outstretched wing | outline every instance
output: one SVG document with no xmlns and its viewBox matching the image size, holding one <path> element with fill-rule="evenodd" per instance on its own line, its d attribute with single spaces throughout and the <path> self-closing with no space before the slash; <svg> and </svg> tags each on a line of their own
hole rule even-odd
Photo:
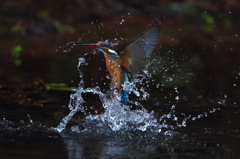
<svg viewBox="0 0 240 159">
<path fill-rule="evenodd" d="M 145 67 L 147 60 L 147 59 L 151 54 L 153 50 L 157 44 L 159 40 L 160 36 L 160 31 L 161 31 L 159 23 L 155 23 L 151 29 L 150 29 L 144 34 L 134 42 L 126 47 L 121 56 L 118 60 L 119 63 L 125 67 L 128 71 L 132 73 L 136 73 L 140 71 Z"/>
</svg>

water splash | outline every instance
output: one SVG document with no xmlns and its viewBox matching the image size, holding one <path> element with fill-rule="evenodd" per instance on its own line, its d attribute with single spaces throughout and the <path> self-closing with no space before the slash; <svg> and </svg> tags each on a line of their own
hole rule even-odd
<svg viewBox="0 0 240 159">
<path fill-rule="evenodd" d="M 84 102 L 82 95 L 84 93 L 88 93 L 97 94 L 99 97 L 105 110 L 104 114 L 94 115 L 87 115 L 84 123 L 82 126 L 86 128 L 80 130 L 76 127 L 72 127 L 72 131 L 79 132 L 84 132 L 88 131 L 91 132 L 97 130 L 101 130 L 102 128 L 107 129 L 108 126 L 112 131 L 137 131 L 135 130 L 146 131 L 148 128 L 155 132 L 161 132 L 161 125 L 158 124 L 157 120 L 154 116 L 154 112 L 148 113 L 148 111 L 142 107 L 142 110 L 131 110 L 127 105 L 123 105 L 119 103 L 119 97 L 115 94 L 110 91 L 106 93 L 102 93 L 99 87 L 93 88 L 85 88 L 79 87 L 78 91 L 70 96 L 69 110 L 71 110 L 69 114 L 63 118 L 61 122 L 57 128 L 54 129 L 61 133 L 66 127 L 67 123 L 69 122 L 73 115 L 80 111 L 86 115 L 86 111 L 82 105 Z"/>
<path fill-rule="evenodd" d="M 137 101 L 131 100 L 128 102 L 139 109 L 131 110 L 129 105 L 124 105 L 119 102 L 119 97 L 118 93 L 112 90 L 105 93 L 103 93 L 99 87 L 93 88 L 84 88 L 83 74 L 81 73 L 80 68 L 86 62 L 84 58 L 79 58 L 78 71 L 79 69 L 81 79 L 79 85 L 78 89 L 76 93 L 70 95 L 70 99 L 69 106 L 70 113 L 64 117 L 58 126 L 53 129 L 61 133 L 66 127 L 66 126 L 73 116 L 78 112 L 82 112 L 86 117 L 84 123 L 70 127 L 72 132 L 82 133 L 87 132 L 102 133 L 106 134 L 108 132 L 119 132 L 127 134 L 138 131 L 143 132 L 160 133 L 164 129 L 171 129 L 173 130 L 179 127 L 186 127 L 187 120 L 191 118 L 191 115 L 186 116 L 180 120 L 180 118 L 175 115 L 175 105 L 172 105 L 169 114 L 162 114 L 158 120 L 154 111 L 150 112 L 144 108 L 142 104 Z M 149 93 L 145 90 L 144 86 L 138 88 L 137 84 L 142 83 L 147 83 L 143 81 L 151 79 L 151 74 L 144 70 L 144 74 L 135 75 L 131 83 L 125 83 L 122 87 L 128 89 L 130 93 L 134 94 L 139 100 L 147 100 L 149 97 Z M 85 93 L 89 93 L 93 94 L 98 95 L 105 113 L 93 115 L 86 114 L 86 109 L 83 105 L 85 102 L 82 96 Z M 172 120 L 176 123 L 173 125 L 167 124 L 168 120 Z M 199 117 L 192 117 L 193 120 L 203 117 L 197 116 Z M 174 89 L 179 93 L 176 86 Z"/>
<path fill-rule="evenodd" d="M 66 45 L 60 46 L 59 45 L 59 49 L 63 49 L 62 53 L 63 52 L 66 53 L 71 52 L 74 46 L 76 46 L 77 42 L 73 41 L 72 42 L 68 42 Z M 55 50 L 58 51 L 58 49 Z"/>
<path fill-rule="evenodd" d="M 84 83 L 83 78 L 80 82 L 79 87 L 76 93 L 70 95 L 70 100 L 69 105 L 70 113 L 63 118 L 61 122 L 55 130 L 61 132 L 65 129 L 67 124 L 71 119 L 73 115 L 80 111 L 86 115 L 86 122 L 82 125 L 86 128 L 82 130 L 73 129 L 73 131 L 79 131 L 77 132 L 86 131 L 91 131 L 89 127 L 93 122 L 96 127 L 105 125 L 109 127 L 113 131 L 137 131 L 135 130 L 146 131 L 148 128 L 155 132 L 161 132 L 161 125 L 158 124 L 157 120 L 154 116 L 154 112 L 153 111 L 149 113 L 141 104 L 135 101 L 130 101 L 130 103 L 140 106 L 141 109 L 134 110 L 130 110 L 129 106 L 119 103 L 119 97 L 116 92 L 111 90 L 105 93 L 103 93 L 99 87 L 93 88 L 84 88 Z M 83 106 L 84 100 L 82 96 L 85 93 L 90 93 L 98 95 L 99 99 L 100 99 L 105 112 L 103 114 L 95 115 L 87 115 L 85 108 Z M 147 94 L 142 87 L 139 92 L 137 89 L 135 83 L 141 81 L 140 78 L 136 78 L 132 83 L 125 83 L 123 87 L 129 90 L 142 99 L 147 99 Z M 78 68 L 85 63 L 85 58 L 79 58 L 79 63 Z M 83 77 L 82 73 L 79 77 Z M 79 70 L 80 73 L 80 69 Z"/>
</svg>

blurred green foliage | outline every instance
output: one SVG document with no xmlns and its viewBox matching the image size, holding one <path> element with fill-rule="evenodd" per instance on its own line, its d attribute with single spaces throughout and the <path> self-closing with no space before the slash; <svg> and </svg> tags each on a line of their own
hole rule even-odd
<svg viewBox="0 0 240 159">
<path fill-rule="evenodd" d="M 46 85 L 47 89 L 49 90 L 64 91 L 68 91 L 75 92 L 78 90 L 75 88 L 69 87 L 68 88 L 66 84 L 62 83 L 49 83 L 47 84 Z"/>
<path fill-rule="evenodd" d="M 207 11 L 201 10 L 197 7 L 188 3 L 173 3 L 168 6 L 168 11 L 177 13 L 179 16 L 186 17 L 194 17 L 193 22 L 194 24 L 194 19 L 201 19 L 201 25 L 199 25 L 202 31 L 209 33 L 210 33 L 214 32 L 214 28 L 216 24 L 217 19 L 218 20 L 222 21 L 225 28 L 227 28 L 231 25 L 231 21 L 228 16 L 227 14 L 224 14 L 220 12 L 215 12 L 214 14 L 212 11 L 210 15 Z"/>
<path fill-rule="evenodd" d="M 58 21 L 54 19 L 52 19 L 51 23 L 52 21 L 52 24 L 59 33 L 62 33 L 66 31 L 66 29 L 64 25 L 63 25 Z"/>
<path fill-rule="evenodd" d="M 227 28 L 231 25 L 231 22 L 229 18 L 225 17 L 224 19 L 223 17 L 223 23 L 226 29 Z"/>
<path fill-rule="evenodd" d="M 45 11 L 41 11 L 37 13 L 37 16 L 40 18 L 46 19 L 45 20 L 50 18 L 50 11 L 48 10 L 43 10 Z"/>
<path fill-rule="evenodd" d="M 173 3 L 169 5 L 168 8 L 169 11 L 178 13 L 184 15 L 186 15 L 193 14 L 197 12 L 197 9 L 193 6 L 187 4 Z"/>
<path fill-rule="evenodd" d="M 22 29 L 21 25 L 18 23 L 16 25 L 12 26 L 10 32 L 13 33 L 19 33 Z"/>
<path fill-rule="evenodd" d="M 202 27 L 203 31 L 210 33 L 214 31 L 215 19 L 209 14 L 205 12 L 202 12 L 200 15 L 200 16 L 204 21 L 205 22 L 203 26 Z"/>
<path fill-rule="evenodd" d="M 22 51 L 23 50 L 21 45 L 16 45 L 16 46 L 12 48 L 10 52 L 11 52 L 11 56 L 13 59 L 15 67 L 16 66 L 20 66 L 22 63 L 22 59 L 20 58 L 20 54 Z"/>
<path fill-rule="evenodd" d="M 49 10 L 46 10 L 38 12 L 37 16 L 40 18 L 44 19 L 45 21 L 51 23 L 56 30 L 60 33 L 62 33 L 66 31 L 66 27 L 63 25 L 57 20 L 50 17 L 50 15 L 51 11 Z"/>
</svg>

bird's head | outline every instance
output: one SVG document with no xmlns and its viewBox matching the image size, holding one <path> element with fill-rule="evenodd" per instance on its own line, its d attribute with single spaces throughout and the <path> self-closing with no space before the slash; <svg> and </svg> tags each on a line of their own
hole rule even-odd
<svg viewBox="0 0 240 159">
<path fill-rule="evenodd" d="M 109 43 L 100 41 L 96 43 L 79 44 L 77 45 L 82 46 L 92 48 L 98 49 L 99 50 L 104 53 L 111 55 L 118 55 L 116 51 L 114 49 L 113 45 Z"/>
</svg>

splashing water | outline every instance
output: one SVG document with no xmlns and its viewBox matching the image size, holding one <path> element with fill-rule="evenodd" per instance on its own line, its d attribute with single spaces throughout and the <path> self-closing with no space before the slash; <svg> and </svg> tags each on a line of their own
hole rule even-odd
<svg viewBox="0 0 240 159">
<path fill-rule="evenodd" d="M 80 132 L 89 130 L 89 125 L 94 125 L 99 128 L 104 126 L 103 125 L 107 126 L 113 131 L 136 131 L 134 130 L 146 131 L 147 129 L 151 129 L 151 131 L 157 132 L 161 132 L 161 127 L 162 127 L 154 116 L 154 112 L 153 111 L 149 113 L 140 103 L 129 101 L 142 108 L 138 110 L 132 110 L 126 105 L 121 104 L 119 101 L 119 95 L 115 92 L 109 91 L 105 93 L 102 93 L 100 87 L 92 88 L 84 88 L 84 83 L 83 78 L 80 82 L 78 90 L 75 94 L 71 94 L 69 106 L 70 112 L 67 116 L 64 117 L 59 125 L 55 130 L 61 132 L 65 129 L 67 124 L 73 116 L 75 114 L 80 111 L 85 114 L 86 116 L 86 122 L 82 125 L 86 127 L 82 131 L 76 129 L 78 128 L 74 127 L 71 130 Z M 82 105 L 85 102 L 82 96 L 83 93 L 90 93 L 98 95 L 102 103 L 102 105 L 105 111 L 103 114 L 95 115 L 86 115 L 86 112 L 86 111 Z M 130 92 L 132 92 L 139 97 L 144 90 L 142 88 L 140 91 L 136 90 L 136 85 L 135 87 L 134 82 L 139 82 L 141 79 L 135 79 L 133 83 L 125 83 L 123 87 L 127 89 L 130 88 Z M 79 58 L 79 63 L 78 68 L 85 63 L 85 58 Z M 142 98 L 146 99 L 146 92 L 143 96 Z"/>
<path fill-rule="evenodd" d="M 148 112 L 139 102 L 135 101 L 129 101 L 129 103 L 134 105 L 141 109 L 131 110 L 128 105 L 124 105 L 119 102 L 119 94 L 111 90 L 105 93 L 103 93 L 99 87 L 93 88 L 84 88 L 84 83 L 83 76 L 79 68 L 85 63 L 85 58 L 79 58 L 78 71 L 79 69 L 81 80 L 78 89 L 76 93 L 70 95 L 70 100 L 69 105 L 70 113 L 64 117 L 58 126 L 53 129 L 61 133 L 66 127 L 66 126 L 73 116 L 79 111 L 86 115 L 86 118 L 84 123 L 80 125 L 71 127 L 72 132 L 82 133 L 87 132 L 87 133 L 91 132 L 105 134 L 108 132 L 119 132 L 124 133 L 140 131 L 141 132 L 149 132 L 157 134 L 161 132 L 163 128 L 173 130 L 179 127 L 186 127 L 186 123 L 188 119 L 196 120 L 203 117 L 207 115 L 208 113 L 206 112 L 195 117 L 193 117 L 190 115 L 187 116 L 183 113 L 185 117 L 180 120 L 175 114 L 175 105 L 172 105 L 170 112 L 167 114 L 163 114 L 158 120 L 154 111 Z M 144 73 L 140 75 L 135 75 L 131 83 L 125 83 L 122 87 L 130 90 L 129 92 L 134 94 L 141 100 L 146 100 L 149 98 L 149 94 L 145 91 L 144 87 L 137 88 L 136 84 L 142 82 L 147 79 L 151 79 L 151 74 L 144 70 Z M 98 96 L 104 109 L 104 113 L 95 115 L 87 115 L 85 107 L 83 106 L 84 100 L 82 96 L 85 93 L 90 93 L 94 94 Z M 175 125 L 171 125 L 167 124 L 167 120 L 171 120 L 175 122 Z M 210 113 L 214 112 L 218 109 L 209 110 Z"/>
</svg>

